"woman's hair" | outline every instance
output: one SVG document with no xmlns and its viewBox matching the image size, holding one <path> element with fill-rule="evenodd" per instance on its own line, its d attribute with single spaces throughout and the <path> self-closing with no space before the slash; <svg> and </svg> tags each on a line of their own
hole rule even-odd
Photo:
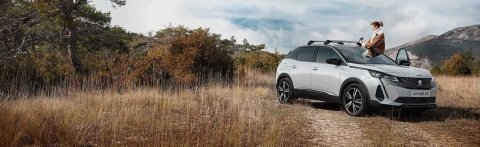
<svg viewBox="0 0 480 147">
<path fill-rule="evenodd" d="M 383 27 L 383 22 L 381 21 L 375 21 L 370 24 L 378 27 Z"/>
</svg>

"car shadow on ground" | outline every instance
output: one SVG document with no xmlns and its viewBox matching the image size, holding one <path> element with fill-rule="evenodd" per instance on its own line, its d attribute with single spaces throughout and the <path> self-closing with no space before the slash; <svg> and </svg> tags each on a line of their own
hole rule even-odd
<svg viewBox="0 0 480 147">
<path fill-rule="evenodd" d="M 408 122 L 430 122 L 428 121 L 442 122 L 447 120 L 451 120 L 464 119 L 473 120 L 477 121 L 480 120 L 480 108 L 468 108 L 446 107 L 438 107 L 422 112 L 424 113 L 404 113 L 400 110 L 393 110 L 375 111 L 371 116 L 379 116 L 388 118 L 395 121 Z"/>
<path fill-rule="evenodd" d="M 469 108 L 447 107 L 438 107 L 428 110 L 427 110 L 420 114 L 405 113 L 398 109 L 394 109 L 378 111 L 373 111 L 365 117 L 384 117 L 394 121 L 407 122 L 426 122 L 430 121 L 441 122 L 448 120 L 453 120 L 462 119 L 473 120 L 477 121 L 480 120 L 480 108 Z M 305 105 L 313 108 L 318 109 L 333 111 L 343 111 L 340 105 L 338 104 L 319 101 L 315 101 L 302 99 L 298 99 L 294 103 Z"/>
<path fill-rule="evenodd" d="M 341 106 L 339 104 L 331 103 L 324 102 L 320 101 L 307 100 L 303 99 L 299 99 L 295 102 L 298 104 L 300 104 L 308 106 L 313 108 L 326 110 L 335 111 L 342 111 Z"/>
</svg>

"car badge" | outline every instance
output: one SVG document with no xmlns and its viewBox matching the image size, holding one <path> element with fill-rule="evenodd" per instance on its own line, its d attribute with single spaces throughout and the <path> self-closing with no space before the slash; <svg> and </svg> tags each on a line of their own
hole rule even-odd
<svg viewBox="0 0 480 147">
<path fill-rule="evenodd" d="M 418 86 L 421 87 L 422 85 L 422 80 L 419 80 L 418 82 Z"/>
</svg>

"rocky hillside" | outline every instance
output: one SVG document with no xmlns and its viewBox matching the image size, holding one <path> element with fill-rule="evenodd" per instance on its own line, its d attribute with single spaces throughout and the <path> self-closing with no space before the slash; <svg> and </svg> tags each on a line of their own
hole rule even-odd
<svg viewBox="0 0 480 147">
<path fill-rule="evenodd" d="M 422 68 L 429 69 L 434 65 L 441 65 L 453 55 L 462 51 L 465 49 L 470 49 L 476 58 L 480 58 L 480 25 L 475 25 L 471 26 L 463 27 L 456 28 L 438 36 L 434 35 L 429 35 L 422 38 L 421 39 L 406 43 L 400 46 L 392 48 L 386 50 L 385 54 L 394 59 L 397 53 L 400 48 L 405 48 L 408 50 L 413 66 Z"/>
<path fill-rule="evenodd" d="M 480 23 L 479 25 L 475 25 L 466 27 L 460 27 L 447 32 L 439 36 L 438 35 L 438 39 L 454 40 L 459 41 L 463 40 L 480 41 Z"/>
</svg>

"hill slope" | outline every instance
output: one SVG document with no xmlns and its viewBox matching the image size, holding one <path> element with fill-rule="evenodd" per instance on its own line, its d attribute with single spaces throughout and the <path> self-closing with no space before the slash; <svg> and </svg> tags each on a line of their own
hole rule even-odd
<svg viewBox="0 0 480 147">
<path fill-rule="evenodd" d="M 413 66 L 418 67 L 429 69 L 434 65 L 441 65 L 453 55 L 462 51 L 466 49 L 470 49 L 476 58 L 480 58 L 480 25 L 472 25 L 474 26 L 462 27 L 456 28 L 438 36 L 433 35 L 429 35 L 415 41 L 409 42 L 403 45 L 397 47 L 391 48 L 386 50 L 385 54 L 389 56 L 394 59 L 398 50 L 401 48 L 405 48 L 409 51 Z"/>
</svg>

